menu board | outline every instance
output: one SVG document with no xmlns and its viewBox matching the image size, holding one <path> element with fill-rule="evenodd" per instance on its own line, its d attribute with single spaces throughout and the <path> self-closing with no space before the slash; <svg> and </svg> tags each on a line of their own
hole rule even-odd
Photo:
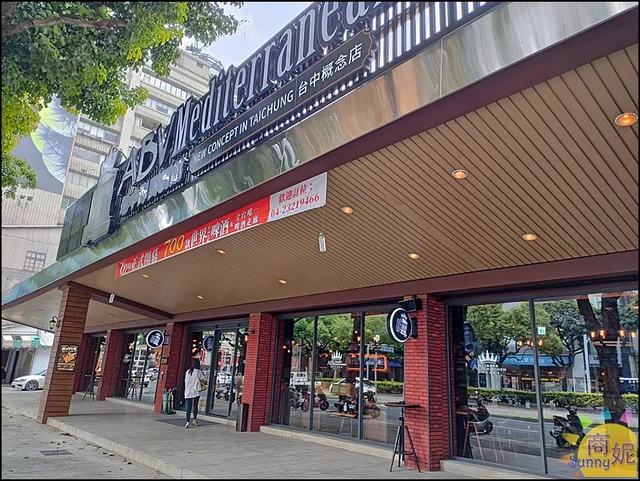
<svg viewBox="0 0 640 481">
<path fill-rule="evenodd" d="M 62 344 L 57 355 L 56 370 L 61 371 L 75 371 L 76 363 L 77 362 L 79 346 L 77 345 L 72 345 Z"/>
</svg>

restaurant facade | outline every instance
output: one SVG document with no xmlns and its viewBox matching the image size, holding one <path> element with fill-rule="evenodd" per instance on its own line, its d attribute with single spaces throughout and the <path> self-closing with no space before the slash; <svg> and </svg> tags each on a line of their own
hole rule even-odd
<svg viewBox="0 0 640 481">
<path fill-rule="evenodd" d="M 321 2 L 312 4 L 243 63 L 218 74 L 202 99 L 190 98 L 175 111 L 170 124 L 149 133 L 128 156 L 113 148 L 102 164 L 99 183 L 67 210 L 57 262 L 2 294 L 2 318 L 56 332 L 38 419 L 67 415 L 73 392 L 89 392 L 99 401 L 114 397 L 152 405 L 158 414 L 183 406 L 184 372 L 198 358 L 206 378 L 199 402 L 201 413 L 235 421 L 246 431 L 293 430 L 389 447 L 390 460 L 401 417 L 409 430 L 416 456 L 405 456 L 408 467 L 436 471 L 450 458 L 557 477 L 637 476 L 638 390 L 638 2 L 579 3 L 511 2 Z M 612 446 L 596 450 L 593 436 L 606 436 Z"/>
</svg>

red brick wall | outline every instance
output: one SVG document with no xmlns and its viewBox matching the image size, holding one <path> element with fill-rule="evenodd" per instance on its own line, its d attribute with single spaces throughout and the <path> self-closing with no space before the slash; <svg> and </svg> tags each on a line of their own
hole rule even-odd
<svg viewBox="0 0 640 481">
<path fill-rule="evenodd" d="M 166 344 L 164 347 L 162 357 L 168 357 L 168 364 L 161 365 L 157 388 L 154 408 L 154 412 L 160 413 L 162 409 L 162 401 L 164 388 L 170 389 L 177 386 L 180 390 L 180 385 L 184 374 L 182 371 L 187 339 L 187 326 L 181 323 L 168 323 L 166 329 Z"/>
<path fill-rule="evenodd" d="M 122 349 L 124 338 L 124 332 L 117 330 L 109 330 L 107 333 L 102 364 L 102 376 L 98 384 L 97 398 L 100 402 L 114 395 L 117 381 L 118 370 L 121 364 Z"/>
<path fill-rule="evenodd" d="M 423 309 L 411 315 L 418 318 L 418 338 L 409 340 L 405 345 L 405 399 L 408 404 L 420 404 L 419 408 L 406 410 L 406 423 L 410 430 L 422 470 L 440 471 L 440 461 L 449 457 L 449 419 L 447 389 L 446 340 L 445 331 L 445 316 L 444 305 L 432 297 L 420 296 L 423 303 Z M 414 457 L 406 457 L 407 466 L 415 467 Z M 409 447 L 408 438 L 405 445 Z"/>
<path fill-rule="evenodd" d="M 277 320 L 269 314 L 263 313 L 254 313 L 250 315 L 249 328 L 249 337 L 247 348 L 245 367 L 245 375 L 243 397 L 243 403 L 249 404 L 248 423 L 247 431 L 259 431 L 260 427 L 269 423 L 269 419 L 273 374 L 274 354 L 276 338 L 276 326 Z"/>
</svg>

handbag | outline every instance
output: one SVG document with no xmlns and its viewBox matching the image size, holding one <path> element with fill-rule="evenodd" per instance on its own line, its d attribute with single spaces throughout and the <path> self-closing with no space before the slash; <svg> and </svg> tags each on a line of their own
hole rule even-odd
<svg viewBox="0 0 640 481">
<path fill-rule="evenodd" d="M 196 386 L 196 388 L 197 392 L 201 392 L 205 390 L 206 390 L 206 386 L 202 383 L 200 379 L 197 379 Z"/>
</svg>

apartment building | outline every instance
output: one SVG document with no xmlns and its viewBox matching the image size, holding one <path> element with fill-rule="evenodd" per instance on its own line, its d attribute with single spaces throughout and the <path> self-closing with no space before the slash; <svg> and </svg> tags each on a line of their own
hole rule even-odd
<svg viewBox="0 0 640 481">
<path fill-rule="evenodd" d="M 144 136 L 159 125 L 168 125 L 173 111 L 190 96 L 200 97 L 207 91 L 210 77 L 217 74 L 222 68 L 220 62 L 207 55 L 198 55 L 182 50 L 168 77 L 158 78 L 150 67 L 146 66 L 137 72 L 131 70 L 127 74 L 128 85 L 132 88 L 142 86 L 150 92 L 145 102 L 130 110 L 113 125 L 109 126 L 99 124 L 82 115 L 78 118 L 77 132 L 70 157 L 62 194 L 53 193 L 42 189 L 18 190 L 15 200 L 2 199 L 2 292 L 55 262 L 64 217 L 65 209 L 96 184 L 99 176 L 100 166 L 111 146 L 117 146 L 127 155 L 132 147 L 139 146 Z"/>
</svg>

